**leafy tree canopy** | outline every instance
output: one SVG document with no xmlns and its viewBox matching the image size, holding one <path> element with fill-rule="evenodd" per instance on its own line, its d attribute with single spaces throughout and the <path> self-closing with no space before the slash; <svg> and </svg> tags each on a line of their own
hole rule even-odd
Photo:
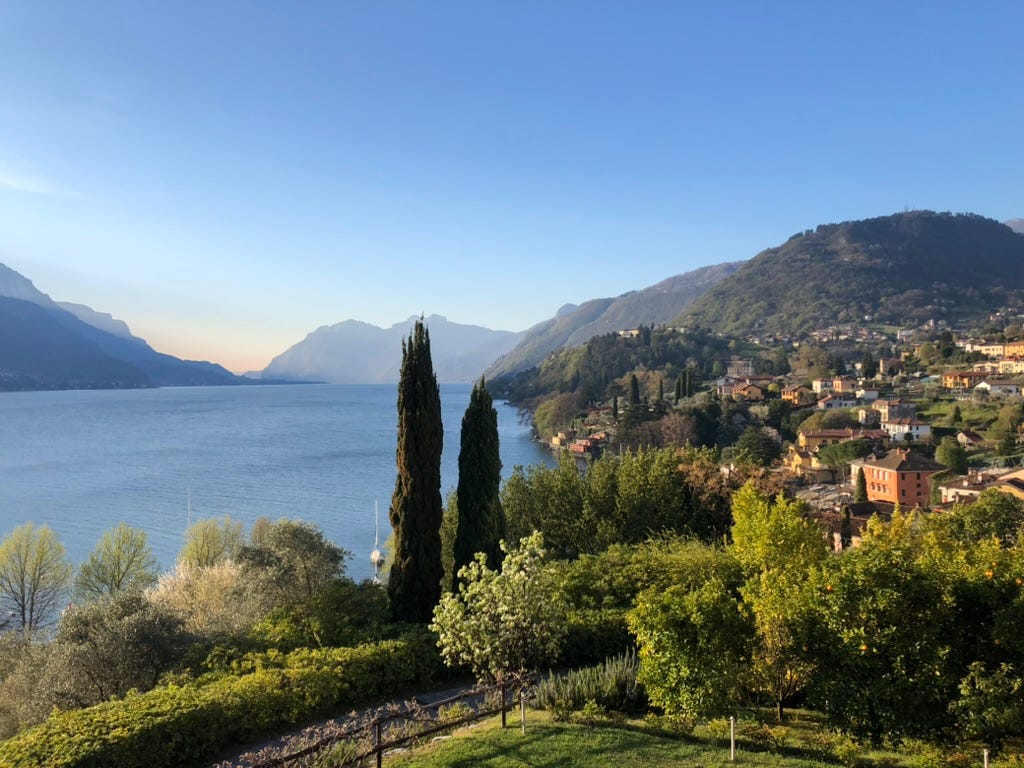
<svg viewBox="0 0 1024 768">
<path fill-rule="evenodd" d="M 542 536 L 535 534 L 522 540 L 519 546 L 510 550 L 503 545 L 505 555 L 501 571 L 490 570 L 482 553 L 458 574 L 460 584 L 458 594 L 445 593 L 435 609 L 431 629 L 438 634 L 438 646 L 446 663 L 451 666 L 469 665 L 480 680 L 501 681 L 517 678 L 554 660 L 564 634 L 566 607 L 561 601 L 552 575 L 543 566 L 544 553 Z"/>
<path fill-rule="evenodd" d="M 142 590 L 157 584 L 158 564 L 148 544 L 145 532 L 122 523 L 116 527 L 105 532 L 94 550 L 80 567 L 75 583 L 75 592 L 78 599 L 87 601 L 113 595 L 126 590 Z"/>
</svg>

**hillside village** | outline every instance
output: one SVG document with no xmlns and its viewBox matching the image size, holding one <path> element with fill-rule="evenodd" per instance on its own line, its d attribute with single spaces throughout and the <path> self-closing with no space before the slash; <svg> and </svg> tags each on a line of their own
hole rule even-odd
<svg viewBox="0 0 1024 768">
<path fill-rule="evenodd" d="M 799 355 L 791 356 L 792 369 L 784 374 L 765 373 L 763 357 L 734 355 L 715 364 L 721 375 L 703 381 L 692 395 L 683 391 L 684 373 L 674 383 L 660 372 L 639 373 L 649 389 L 657 378 L 657 395 L 635 393 L 637 373 L 623 379 L 621 390 L 634 392 L 589 405 L 568 428 L 543 438 L 555 452 L 567 451 L 582 464 L 605 453 L 644 446 L 619 440 L 633 410 L 633 420 L 716 404 L 724 408 L 764 414 L 766 408 L 784 409 L 790 423 L 798 423 L 789 438 L 765 419 L 748 421 L 774 444 L 765 457 L 741 455 L 738 442 L 721 449 L 723 474 L 745 460 L 765 464 L 795 496 L 807 502 L 818 518 L 832 531 L 836 550 L 857 543 L 862 529 L 873 514 L 888 519 L 896 509 L 938 510 L 976 499 L 986 488 L 996 488 L 1024 499 L 1024 470 L 1018 469 L 1024 412 L 1024 339 L 1017 324 L 1022 318 L 1012 309 L 994 313 L 988 320 L 1005 324 L 1003 333 L 974 335 L 939 322 L 911 330 L 849 325 L 812 331 L 799 340 L 754 334 L 744 339 L 747 351 L 782 344 L 796 351 L 808 343 L 845 350 L 845 355 L 828 358 L 839 368 L 824 372 L 799 363 Z M 621 339 L 638 339 L 644 329 L 619 330 Z M 892 354 L 874 359 L 868 349 L 892 349 Z"/>
</svg>

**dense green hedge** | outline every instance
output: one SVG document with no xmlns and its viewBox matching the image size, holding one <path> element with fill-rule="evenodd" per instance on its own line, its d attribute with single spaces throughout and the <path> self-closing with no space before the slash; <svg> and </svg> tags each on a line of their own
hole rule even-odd
<svg viewBox="0 0 1024 768">
<path fill-rule="evenodd" d="M 599 609 L 583 609 L 571 611 L 567 617 L 567 630 L 557 662 L 563 666 L 577 666 L 592 665 L 635 649 L 635 638 L 629 632 L 626 622 L 626 610 L 619 608 L 603 608 Z"/>
<path fill-rule="evenodd" d="M 300 650 L 287 654 L 254 654 L 245 658 L 247 671 L 202 682 L 163 686 L 142 694 L 135 693 L 88 708 L 54 713 L 44 722 L 0 744 L 0 768 L 173 768 L 211 755 L 233 743 L 241 743 L 269 733 L 276 728 L 393 693 L 405 686 L 428 681 L 440 667 L 434 637 L 422 631 L 401 638 L 352 648 Z"/>
</svg>

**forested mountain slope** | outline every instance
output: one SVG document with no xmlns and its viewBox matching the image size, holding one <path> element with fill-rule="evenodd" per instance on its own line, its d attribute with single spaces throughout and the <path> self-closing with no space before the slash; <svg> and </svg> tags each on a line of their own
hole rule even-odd
<svg viewBox="0 0 1024 768">
<path fill-rule="evenodd" d="M 593 337 L 621 330 L 668 323 L 711 287 L 740 268 L 743 262 L 732 262 L 709 266 L 671 277 L 653 286 L 623 294 L 615 298 L 594 299 L 576 307 L 564 308 L 554 317 L 528 329 L 519 345 L 493 363 L 486 373 L 487 379 L 527 369 L 539 364 L 551 353 L 562 348 L 578 347 Z"/>
<path fill-rule="evenodd" d="M 932 319 L 952 320 L 980 316 L 1020 301 L 1024 292 L 1024 237 L 1002 223 L 976 215 L 915 211 L 884 217 L 824 225 L 793 236 L 780 246 L 763 251 L 734 274 L 716 284 L 673 322 L 680 325 L 696 325 L 727 334 L 758 332 L 793 334 L 840 323 L 872 321 L 909 325 Z"/>
</svg>

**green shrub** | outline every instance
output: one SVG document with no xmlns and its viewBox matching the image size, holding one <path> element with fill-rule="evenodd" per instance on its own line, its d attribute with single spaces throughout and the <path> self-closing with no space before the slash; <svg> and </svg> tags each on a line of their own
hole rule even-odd
<svg viewBox="0 0 1024 768">
<path fill-rule="evenodd" d="M 801 745 L 806 751 L 814 753 L 818 757 L 831 760 L 835 758 L 837 745 L 848 738 L 826 730 L 807 730 L 799 733 L 797 737 Z"/>
<path fill-rule="evenodd" d="M 688 735 L 692 734 L 696 726 L 696 720 L 686 715 L 678 714 L 673 715 L 666 715 L 661 718 L 666 730 L 671 733 L 679 735 Z"/>
<path fill-rule="evenodd" d="M 729 719 L 725 718 L 715 718 L 708 721 L 706 729 L 709 738 L 715 742 L 720 743 L 728 743 L 730 738 L 731 726 Z"/>
<path fill-rule="evenodd" d="M 580 723 L 588 727 L 592 727 L 606 717 L 607 713 L 605 709 L 593 699 L 588 699 L 580 709 L 578 717 Z"/>
<path fill-rule="evenodd" d="M 626 627 L 626 610 L 617 608 L 573 610 L 567 615 L 567 632 L 563 641 L 559 657 L 559 663 L 568 666 L 577 666 L 599 664 L 605 659 L 626 653 L 635 647 L 635 640 Z"/>
<path fill-rule="evenodd" d="M 859 744 L 851 738 L 844 736 L 839 736 L 835 741 L 832 748 L 834 758 L 841 764 L 850 768 L 858 764 L 862 750 Z"/>
<path fill-rule="evenodd" d="M 351 648 L 300 650 L 287 654 L 272 652 L 246 655 L 239 664 L 239 673 L 206 678 L 183 685 L 165 685 L 142 694 L 135 693 L 88 708 L 54 713 L 45 722 L 0 744 L 0 768 L 169 768 L 199 760 L 231 743 L 251 740 L 276 728 L 391 693 L 404 686 L 423 682 L 437 673 L 439 661 L 432 636 L 421 631 L 399 639 Z"/>
<path fill-rule="evenodd" d="M 788 736 L 788 729 L 781 726 L 772 727 L 762 723 L 748 723 L 740 727 L 740 735 L 756 747 L 767 750 L 773 753 L 778 753 Z"/>
<path fill-rule="evenodd" d="M 911 758 L 907 764 L 913 768 L 968 768 L 981 764 L 981 747 L 972 753 L 956 750 L 948 751 L 936 745 L 923 744 Z"/>
<path fill-rule="evenodd" d="M 631 653 L 606 660 L 602 665 L 575 670 L 560 676 L 552 676 L 539 683 L 537 690 L 537 706 L 551 711 L 559 718 L 568 712 L 580 711 L 589 700 L 594 702 L 605 710 L 633 714 L 643 713 L 647 707 L 647 699 L 642 687 L 636 680 L 638 662 L 635 653 Z"/>
<path fill-rule="evenodd" d="M 454 722 L 467 717 L 473 713 L 473 709 L 465 701 L 458 701 L 438 709 L 438 719 L 442 722 Z"/>
</svg>

